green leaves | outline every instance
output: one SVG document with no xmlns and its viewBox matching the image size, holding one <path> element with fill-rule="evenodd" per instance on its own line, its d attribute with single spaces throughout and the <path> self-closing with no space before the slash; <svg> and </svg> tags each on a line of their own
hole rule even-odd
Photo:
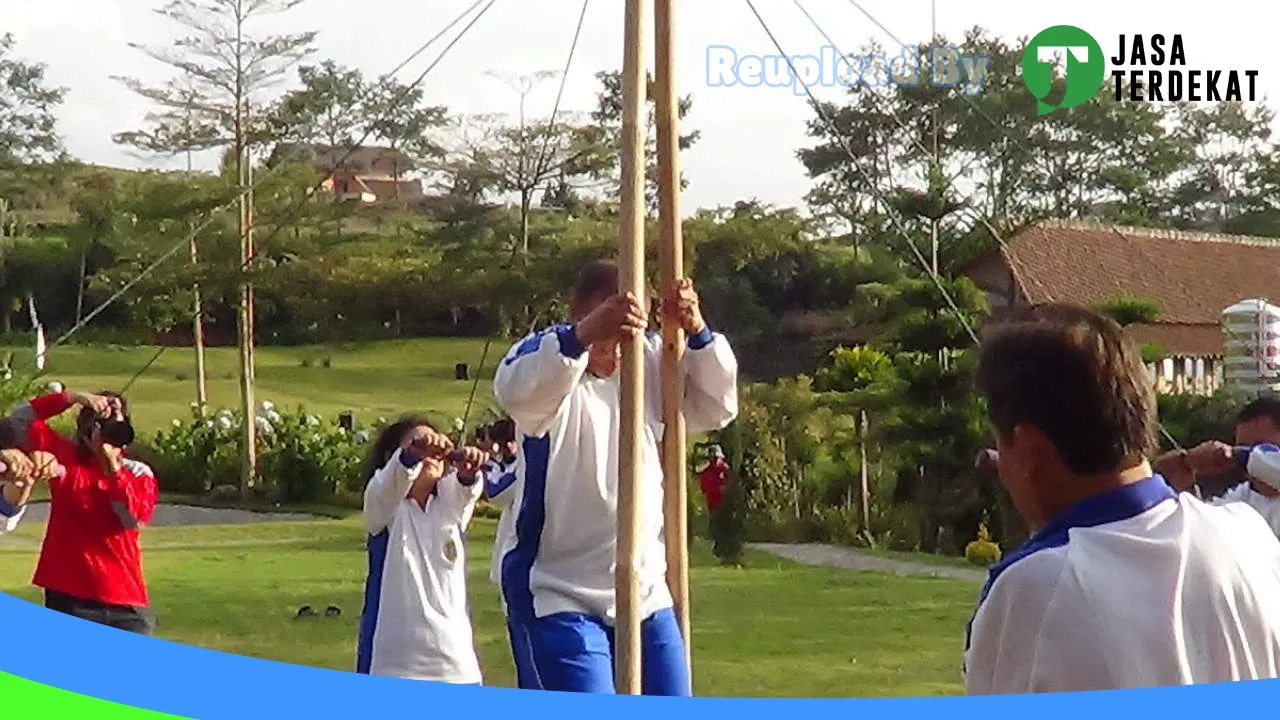
<svg viewBox="0 0 1280 720">
<path fill-rule="evenodd" d="M 67 89 L 49 86 L 45 76 L 46 66 L 42 63 L 26 62 L 14 56 L 15 40 L 11 34 L 0 35 L 0 168 L 5 168 L 16 164 L 53 161 L 61 155 L 62 145 L 56 130 L 56 111 L 64 100 Z"/>
<path fill-rule="evenodd" d="M 1127 326 L 1133 324 L 1149 324 L 1157 321 L 1161 311 L 1158 303 L 1147 298 L 1133 295 L 1127 295 L 1095 304 L 1093 310 L 1108 316 L 1122 326 Z"/>
</svg>

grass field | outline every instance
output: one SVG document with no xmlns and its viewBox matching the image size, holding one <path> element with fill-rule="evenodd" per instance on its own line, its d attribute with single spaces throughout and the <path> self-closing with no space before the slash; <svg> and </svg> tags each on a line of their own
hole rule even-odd
<svg viewBox="0 0 1280 720">
<path fill-rule="evenodd" d="M 407 411 L 424 411 L 452 417 L 462 413 L 474 383 L 454 380 L 454 365 L 467 362 L 473 370 L 479 366 L 485 340 L 444 338 L 407 340 L 320 347 L 258 348 L 256 359 L 256 398 L 290 409 L 300 406 L 331 419 L 344 410 L 353 410 L 364 420 L 395 416 Z M 175 418 L 187 419 L 195 394 L 195 358 L 191 348 L 169 348 L 128 390 L 136 425 L 146 431 L 159 429 Z M 122 388 L 155 355 L 156 347 L 120 348 L 63 345 L 50 351 L 44 381 L 60 381 L 67 387 L 87 391 Z M 206 357 L 209 400 L 213 407 L 236 408 L 239 402 L 238 361 L 235 348 L 211 348 Z M 492 404 L 491 374 L 510 344 L 506 340 L 492 342 L 483 372 L 474 412 Z M 31 368 L 31 348 L 13 348 L 15 369 Z"/>
<path fill-rule="evenodd" d="M 718 568 L 704 547 L 695 547 L 692 575 L 695 683 L 699 695 L 765 697 L 929 696 L 960 693 L 959 673 L 964 624 L 972 610 L 977 585 L 945 579 L 913 578 L 805 567 L 759 554 L 749 555 L 747 569 Z M 344 670 L 353 668 L 356 627 L 365 573 L 363 538 L 356 518 L 337 520 L 228 526 L 153 528 L 144 531 L 145 564 L 161 637 L 193 645 L 279 661 Z M 477 520 L 469 533 L 470 593 L 477 644 L 488 685 L 511 686 L 514 677 L 496 590 L 486 576 L 494 529 L 491 521 Z M 34 523 L 21 529 L 0 548 L 0 591 L 38 602 L 40 594 L 28 585 L 34 562 L 34 547 L 13 548 L 12 543 L 33 546 L 43 529 Z M 320 609 L 334 603 L 344 611 L 339 619 L 293 620 L 298 607 L 309 604 Z"/>
<path fill-rule="evenodd" d="M 970 583 L 805 567 L 762 554 L 749 555 L 746 570 L 717 567 L 705 546 L 697 545 L 692 569 L 695 683 L 699 695 L 783 697 L 919 696 L 958 693 L 963 628 L 972 610 L 976 586 Z M 347 519 L 252 525 L 149 528 L 144 533 L 147 572 L 161 637 L 193 645 L 298 664 L 346 670 L 353 667 L 355 637 L 366 568 L 362 534 L 356 517 Z M 428 339 L 330 347 L 259 348 L 256 397 L 290 409 L 299 405 L 330 418 L 347 409 L 368 420 L 413 410 L 460 416 L 473 384 L 454 380 L 455 362 L 479 366 L 484 340 Z M 470 531 L 471 607 L 487 685 L 512 685 L 513 671 L 496 589 L 487 582 L 493 522 L 477 520 Z M 194 358 L 191 349 L 168 349 L 128 390 L 136 424 L 146 433 L 188 416 L 194 395 Z M 70 347 L 53 350 L 44 381 L 56 380 L 71 388 L 91 391 L 122 388 L 153 356 L 157 348 Z M 0 591 L 38 601 L 29 582 L 42 526 L 32 523 L 0 541 Z M 239 400 L 235 350 L 221 347 L 208 351 L 209 400 L 214 407 L 235 407 Z M 490 377 L 508 344 L 494 342 L 482 373 L 473 418 L 492 402 Z M 344 610 L 339 619 L 294 620 L 302 604 L 322 609 L 334 603 Z M 30 349 L 15 349 L 14 368 L 30 367 Z"/>
</svg>

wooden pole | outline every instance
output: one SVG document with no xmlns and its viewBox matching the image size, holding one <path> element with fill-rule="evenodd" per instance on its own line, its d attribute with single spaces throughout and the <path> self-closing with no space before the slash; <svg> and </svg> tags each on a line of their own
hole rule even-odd
<svg viewBox="0 0 1280 720">
<path fill-rule="evenodd" d="M 672 595 L 685 647 L 687 665 L 692 672 L 688 577 L 688 546 L 686 430 L 683 412 L 684 382 L 682 363 L 685 341 L 683 330 L 679 325 L 664 323 L 662 328 L 663 348 L 661 368 L 663 433 L 662 464 L 664 476 L 664 528 L 668 586 Z M 659 249 L 661 271 L 661 291 L 664 297 L 673 290 L 684 274 L 683 244 L 680 206 L 681 176 L 679 162 L 679 125 L 678 98 L 675 75 L 675 0 L 655 0 L 655 76 L 658 170 Z"/>
<path fill-rule="evenodd" d="M 643 471 L 644 395 L 644 338 L 634 338 L 623 343 L 621 350 L 619 453 L 617 510 L 618 520 L 616 555 L 616 689 L 618 693 L 637 695 L 641 690 L 641 653 L 637 579 L 638 509 L 636 501 Z M 619 281 L 621 291 L 630 292 L 638 298 L 644 297 L 645 149 L 646 74 L 643 60 L 648 0 L 626 0 L 625 12 L 624 57 L 622 76 L 622 130 Z"/>
</svg>

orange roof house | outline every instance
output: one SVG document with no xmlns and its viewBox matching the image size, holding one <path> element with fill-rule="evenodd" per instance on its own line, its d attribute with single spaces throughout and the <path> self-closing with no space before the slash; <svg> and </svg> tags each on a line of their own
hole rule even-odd
<svg viewBox="0 0 1280 720">
<path fill-rule="evenodd" d="M 1005 246 L 971 261 L 964 273 L 988 294 L 995 317 L 1004 308 L 1050 301 L 1069 302 L 1089 306 L 1124 297 L 1140 297 L 1154 302 L 1161 312 L 1154 323 L 1130 325 L 1127 329 L 1137 342 L 1157 344 L 1167 355 L 1163 365 L 1188 364 L 1200 368 L 1190 374 L 1212 375 L 1222 352 L 1221 312 L 1243 299 L 1257 298 L 1280 301 L 1280 239 L 1105 225 L 1079 221 L 1041 221 L 1006 239 Z"/>
</svg>

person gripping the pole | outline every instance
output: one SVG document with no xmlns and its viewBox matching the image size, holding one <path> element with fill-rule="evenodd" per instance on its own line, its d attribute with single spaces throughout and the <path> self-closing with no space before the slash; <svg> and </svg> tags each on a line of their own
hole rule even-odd
<svg viewBox="0 0 1280 720">
<path fill-rule="evenodd" d="M 593 262 L 583 270 L 573 294 L 570 324 L 555 326 L 524 339 L 510 350 L 497 370 L 494 389 L 499 402 L 515 421 L 520 444 L 518 511 L 515 542 L 502 556 L 501 584 L 512 626 L 528 641 L 530 664 L 521 674 L 531 679 L 521 687 L 574 692 L 614 693 L 615 556 L 617 543 L 617 510 L 620 341 L 644 334 L 648 323 L 642 300 L 619 292 L 619 270 L 612 262 Z M 648 336 L 645 341 L 644 481 L 638 504 L 641 527 L 638 572 L 643 664 L 642 693 L 649 695 L 688 695 L 690 691 L 684 645 L 667 583 L 663 523 L 663 478 L 658 444 L 662 434 L 660 337 Z M 705 324 L 692 282 L 685 278 L 663 302 L 663 322 L 679 322 L 689 338 L 685 355 L 686 391 L 683 409 L 690 433 L 723 429 L 738 413 L 737 360 L 727 340 Z"/>
<path fill-rule="evenodd" d="M 1198 492 L 1197 476 L 1227 476 L 1237 481 L 1222 495 L 1208 501 L 1217 505 L 1241 502 L 1251 507 L 1261 515 L 1276 534 L 1280 537 L 1280 398 L 1262 396 L 1246 404 L 1237 415 L 1234 436 L 1235 445 L 1214 441 L 1205 442 L 1189 450 L 1176 450 L 1163 454 L 1153 463 L 1156 470 L 1179 492 Z"/>
</svg>

